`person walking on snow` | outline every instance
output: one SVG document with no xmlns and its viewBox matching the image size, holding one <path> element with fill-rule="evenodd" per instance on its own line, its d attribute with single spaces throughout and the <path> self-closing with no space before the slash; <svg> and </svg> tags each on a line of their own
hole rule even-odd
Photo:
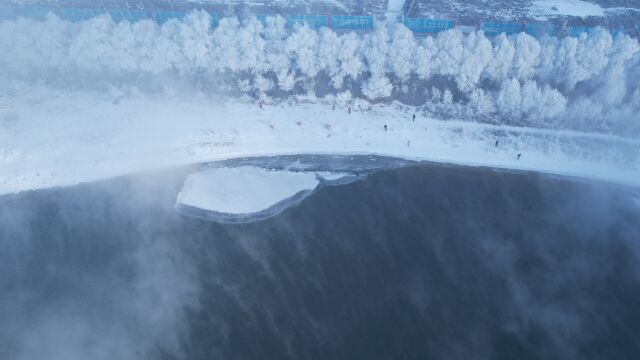
<svg viewBox="0 0 640 360">
<path fill-rule="evenodd" d="M 385 123 L 384 127 L 384 131 L 387 131 L 387 126 Z"/>
<path fill-rule="evenodd" d="M 349 105 L 348 110 L 348 114 L 351 114 L 351 108 Z"/>
<path fill-rule="evenodd" d="M 520 160 L 522 154 L 520 153 L 518 153 L 517 156 L 517 160 Z"/>
<path fill-rule="evenodd" d="M 417 120 L 416 119 L 416 115 L 414 112 L 413 117 L 413 121 Z"/>
</svg>

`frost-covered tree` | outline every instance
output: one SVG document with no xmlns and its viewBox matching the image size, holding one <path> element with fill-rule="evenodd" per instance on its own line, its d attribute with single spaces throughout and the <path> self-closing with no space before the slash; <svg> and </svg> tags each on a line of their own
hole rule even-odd
<svg viewBox="0 0 640 360">
<path fill-rule="evenodd" d="M 453 96 L 450 90 L 449 89 L 445 89 L 442 95 L 442 104 L 447 106 L 453 104 Z"/>
<path fill-rule="evenodd" d="M 483 116 L 491 114 L 495 112 L 495 107 L 494 102 L 490 94 L 479 88 L 475 88 L 469 95 L 469 104 L 471 107 L 472 115 L 478 115 Z"/>
<path fill-rule="evenodd" d="M 318 55 L 317 59 L 318 63 L 318 68 L 325 72 L 328 77 L 335 79 L 340 70 L 339 63 L 339 57 L 338 55 L 340 51 L 342 40 L 335 32 L 327 28 L 322 28 L 319 32 L 319 36 Z M 340 84 L 337 88 L 341 87 L 342 84 L 340 79 Z M 334 86 L 337 85 L 334 81 Z"/>
<path fill-rule="evenodd" d="M 379 26 L 373 33 L 365 35 L 365 39 L 364 40 L 365 46 L 363 50 L 364 58 L 366 61 L 368 70 L 373 78 L 382 78 L 385 74 L 387 70 L 388 51 L 390 47 L 389 44 L 388 35 L 386 26 Z"/>
<path fill-rule="evenodd" d="M 436 46 L 438 50 L 433 63 L 434 72 L 441 75 L 454 77 L 459 74 L 460 64 L 462 63 L 464 55 L 464 36 L 461 32 L 454 29 L 454 30 L 443 32 L 436 37 Z"/>
<path fill-rule="evenodd" d="M 345 77 L 350 77 L 353 79 L 357 79 L 361 72 L 363 71 L 364 65 L 361 54 L 359 37 L 353 33 L 349 33 L 342 36 L 342 40 L 340 45 L 338 56 L 340 71 L 333 78 L 333 83 L 336 88 L 341 88 Z"/>
<path fill-rule="evenodd" d="M 546 85 L 541 89 L 534 81 L 528 80 L 523 85 L 520 92 L 521 100 L 521 112 L 530 125 L 544 125 L 550 119 L 556 118 L 564 112 L 566 105 L 566 100 L 563 95 L 556 90 Z"/>
<path fill-rule="evenodd" d="M 212 54 L 211 63 L 212 68 L 221 72 L 226 70 L 237 71 L 243 68 L 241 65 L 241 50 L 237 45 L 237 35 L 239 31 L 239 21 L 235 18 L 227 18 L 220 20 L 219 24 L 213 32 L 212 39 L 214 50 Z"/>
<path fill-rule="evenodd" d="M 264 24 L 251 15 L 241 21 L 233 17 L 223 19 L 213 28 L 208 13 L 196 11 L 181 19 L 173 19 L 160 24 L 148 20 L 116 23 L 107 15 L 72 24 L 50 15 L 43 21 L 23 19 L 0 22 L 0 76 L 5 84 L 33 81 L 51 86 L 61 86 L 71 83 L 77 86 L 130 85 L 144 87 L 151 78 L 158 83 L 169 78 L 168 87 L 203 78 L 202 84 L 214 84 L 215 91 L 241 92 L 253 96 L 277 95 L 282 97 L 292 95 L 293 89 L 304 89 L 312 95 L 317 88 L 323 91 L 360 90 L 363 98 L 384 99 L 411 91 L 412 96 L 399 96 L 401 100 L 422 101 L 436 112 L 466 106 L 468 110 L 456 113 L 500 118 L 510 124 L 610 131 L 626 134 L 624 129 L 636 129 L 634 134 L 640 135 L 637 115 L 640 111 L 640 50 L 638 40 L 621 33 L 613 37 L 604 28 L 576 37 L 559 38 L 548 35 L 537 39 L 523 33 L 508 36 L 503 34 L 489 40 L 481 31 L 465 35 L 456 29 L 417 39 L 401 23 L 393 27 L 381 26 L 369 33 L 337 33 L 327 28 L 316 30 L 302 25 L 289 29 L 281 16 L 268 17 Z"/>
<path fill-rule="evenodd" d="M 240 61 L 239 70 L 255 73 L 263 73 L 267 71 L 266 62 L 266 50 L 265 52 L 266 42 L 263 37 L 264 29 L 262 23 L 252 16 L 245 21 L 244 25 L 239 29 L 237 45 L 239 49 L 239 55 Z"/>
<path fill-rule="evenodd" d="M 316 76 L 319 70 L 317 61 L 318 53 L 317 38 L 318 40 L 317 32 L 311 29 L 307 26 L 302 26 L 296 25 L 294 31 L 287 39 L 285 45 L 285 50 L 288 55 L 295 63 L 294 65 L 297 71 L 307 78 L 312 78 Z"/>
<path fill-rule="evenodd" d="M 388 78 L 383 74 L 377 74 L 365 81 L 362 87 L 362 91 L 363 95 L 372 100 L 389 97 L 392 94 L 393 86 Z"/>
<path fill-rule="evenodd" d="M 428 79 L 432 74 L 434 70 L 433 66 L 435 55 L 437 54 L 437 50 L 436 45 L 432 37 L 427 37 L 416 47 L 415 62 L 415 71 L 417 75 L 420 79 Z"/>
<path fill-rule="evenodd" d="M 491 59 L 485 68 L 484 76 L 489 79 L 497 83 L 499 83 L 507 79 L 511 70 L 515 53 L 515 48 L 513 42 L 503 33 L 496 37 L 493 43 Z"/>
<path fill-rule="evenodd" d="M 512 79 L 505 80 L 502 85 L 496 99 L 496 104 L 498 112 L 504 116 L 512 119 L 517 122 L 522 116 L 521 110 L 522 110 L 521 104 L 522 100 L 520 83 L 516 78 L 510 78 Z"/>
<path fill-rule="evenodd" d="M 463 43 L 462 55 L 460 59 L 458 74 L 454 77 L 460 90 L 464 92 L 468 92 L 475 88 L 485 68 L 491 62 L 492 50 L 491 44 L 481 31 L 476 33 L 472 33 L 465 37 Z"/>
<path fill-rule="evenodd" d="M 266 26 L 264 30 L 264 35 L 266 42 L 265 48 L 266 50 L 266 67 L 268 71 L 272 71 L 276 76 L 278 88 L 287 91 L 292 90 L 295 85 L 295 77 L 291 70 L 291 59 L 285 50 L 285 46 L 287 33 L 285 26 L 286 22 L 284 18 L 280 16 L 266 18 Z"/>
<path fill-rule="evenodd" d="M 512 71 L 513 76 L 521 80 L 526 80 L 531 79 L 534 75 L 539 62 L 539 59 L 541 48 L 537 40 L 531 36 L 523 32 L 514 37 L 514 51 Z"/>
<path fill-rule="evenodd" d="M 194 67 L 201 68 L 205 68 L 210 65 L 211 53 L 213 45 L 211 29 L 211 20 L 209 14 L 204 11 L 194 11 L 187 15 L 181 23 L 179 35 L 182 46 L 182 50 L 187 61 Z M 216 31 L 221 28 L 232 37 L 238 32 L 238 21 L 234 18 L 222 20 L 220 25 Z M 127 22 L 120 22 L 118 27 L 123 24 L 127 24 Z M 232 66 L 228 61 L 227 65 Z"/>
<path fill-rule="evenodd" d="M 389 51 L 389 62 L 392 70 L 396 77 L 401 79 L 405 79 L 414 71 L 416 44 L 412 32 L 402 24 L 398 23 L 394 28 L 393 37 Z"/>
</svg>

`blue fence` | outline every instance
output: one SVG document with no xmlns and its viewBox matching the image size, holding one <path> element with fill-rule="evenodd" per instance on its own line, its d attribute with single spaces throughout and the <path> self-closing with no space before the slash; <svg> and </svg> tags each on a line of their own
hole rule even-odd
<svg viewBox="0 0 640 360">
<path fill-rule="evenodd" d="M 286 26 L 290 28 L 297 24 L 302 25 L 307 25 L 312 28 L 316 29 L 322 27 L 329 27 L 329 17 L 324 15 L 287 15 L 286 18 Z"/>
<path fill-rule="evenodd" d="M 617 29 L 612 31 L 611 30 L 611 34 L 614 38 L 615 37 L 619 35 L 624 35 L 625 33 L 624 29 Z"/>
<path fill-rule="evenodd" d="M 580 26 L 576 26 L 578 27 L 570 27 L 568 33 L 569 35 L 573 37 L 577 37 L 584 33 L 589 34 L 591 34 L 594 30 L 595 32 L 595 28 Z"/>
<path fill-rule="evenodd" d="M 22 17 L 43 21 L 50 12 L 65 20 L 76 22 L 87 20 L 100 15 L 109 14 L 115 22 L 125 21 L 133 22 L 145 19 L 153 20 L 161 24 L 171 19 L 181 19 L 187 14 L 183 11 L 129 10 L 101 10 L 82 8 L 73 8 L 30 6 L 20 6 L 5 4 L 0 4 L 0 20 L 10 20 Z M 480 27 L 488 37 L 504 33 L 508 35 L 523 31 L 535 37 L 541 37 L 547 35 L 560 35 L 579 36 L 584 33 L 589 34 L 595 31 L 595 28 L 581 26 L 565 28 L 558 30 L 549 23 L 533 23 L 523 24 L 511 22 L 483 22 Z M 315 29 L 322 27 L 328 27 L 338 30 L 372 30 L 374 26 L 374 16 L 360 16 L 338 15 L 333 16 L 321 15 L 286 15 L 286 25 L 289 29 L 297 24 L 303 24 Z M 416 33 L 435 33 L 454 28 L 454 21 L 445 19 L 410 18 L 405 18 L 403 22 L 406 27 Z M 219 13 L 209 13 L 212 26 L 217 26 L 224 15 Z M 613 37 L 624 33 L 624 29 L 611 30 Z M 261 22 L 266 23 L 267 14 L 255 15 Z"/>
<path fill-rule="evenodd" d="M 525 25 L 525 32 L 530 35 L 536 37 L 541 37 L 547 35 L 555 35 L 556 33 L 554 28 L 552 24 L 548 23 L 530 23 Z"/>
<path fill-rule="evenodd" d="M 371 16 L 356 16 L 338 15 L 336 16 L 332 16 L 331 19 L 330 27 L 334 29 L 355 30 L 370 30 L 374 28 L 374 18 Z"/>
<path fill-rule="evenodd" d="M 522 32 L 522 24 L 518 23 L 506 22 L 484 22 L 481 24 L 481 28 L 487 36 L 494 36 L 503 33 L 508 34 L 506 35 Z"/>
<path fill-rule="evenodd" d="M 452 20 L 440 19 L 414 18 L 405 18 L 403 22 L 405 26 L 414 32 L 421 33 L 434 33 L 447 30 L 453 28 L 454 25 Z"/>
<path fill-rule="evenodd" d="M 75 22 L 80 21 L 84 21 L 100 15 L 105 12 L 89 9 L 82 9 L 66 8 L 55 12 L 59 16 L 63 19 Z"/>
<path fill-rule="evenodd" d="M 153 12 L 152 13 L 152 17 L 157 23 L 161 24 L 166 22 L 172 19 L 180 19 L 185 16 L 185 12 L 171 11 L 155 11 Z"/>
<path fill-rule="evenodd" d="M 112 19 L 116 22 L 126 21 L 133 22 L 148 19 L 150 19 L 149 13 L 145 11 L 127 10 L 112 10 L 108 12 Z"/>
</svg>

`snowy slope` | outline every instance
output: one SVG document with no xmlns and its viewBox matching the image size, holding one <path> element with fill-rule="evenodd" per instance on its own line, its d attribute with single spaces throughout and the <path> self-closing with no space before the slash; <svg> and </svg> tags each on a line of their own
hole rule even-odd
<svg viewBox="0 0 640 360">
<path fill-rule="evenodd" d="M 559 27 L 582 26 L 602 26 L 612 29 L 625 29 L 626 33 L 637 37 L 640 32 L 640 2 L 633 0 L 522 0 L 500 1 L 474 0 L 414 0 L 406 16 L 411 17 L 424 17 L 447 18 L 452 19 L 460 24 L 476 25 L 484 21 L 532 22 L 541 21 L 550 21 Z"/>
<path fill-rule="evenodd" d="M 24 95 L 12 105 L 12 122 L 0 130 L 0 193 L 72 184 L 140 171 L 177 165 L 259 155 L 303 154 L 376 154 L 433 161 L 523 169 L 534 169 L 546 172 L 568 174 L 640 185 L 640 141 L 608 136 L 468 123 L 427 119 L 418 114 L 416 122 L 411 121 L 412 108 L 400 105 L 358 109 L 349 114 L 343 107 L 333 110 L 330 104 L 296 104 L 275 106 L 265 105 L 262 110 L 255 102 L 213 99 L 204 96 L 189 99 L 174 95 L 156 96 L 133 94 L 115 97 L 83 93 L 59 93 L 45 90 Z M 518 153 L 522 154 L 521 160 L 515 159 Z"/>
</svg>

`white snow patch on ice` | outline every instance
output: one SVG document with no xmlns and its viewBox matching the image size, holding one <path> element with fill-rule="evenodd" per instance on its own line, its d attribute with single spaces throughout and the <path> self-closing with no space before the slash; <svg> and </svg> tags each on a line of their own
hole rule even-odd
<svg viewBox="0 0 640 360">
<path fill-rule="evenodd" d="M 257 167 L 245 166 L 232 168 L 216 168 L 189 175 L 182 190 L 178 196 L 177 203 L 228 214 L 251 214 L 267 209 L 280 201 L 288 198 L 303 190 L 313 190 L 319 183 L 315 173 L 294 172 L 269 170 Z"/>
<path fill-rule="evenodd" d="M 580 17 L 595 16 L 604 16 L 604 10 L 596 4 L 590 2 L 579 0 L 534 0 L 529 13 L 534 17 L 541 18 L 557 16 L 576 16 Z"/>
<path fill-rule="evenodd" d="M 348 174 L 338 173 L 331 173 L 325 172 L 321 172 L 316 174 L 322 178 L 322 179 L 331 181 L 340 179 L 346 176 L 348 176 Z"/>
</svg>

